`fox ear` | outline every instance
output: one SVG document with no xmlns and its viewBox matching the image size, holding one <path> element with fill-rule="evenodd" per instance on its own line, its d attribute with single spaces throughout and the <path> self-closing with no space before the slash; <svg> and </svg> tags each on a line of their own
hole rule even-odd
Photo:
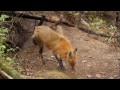
<svg viewBox="0 0 120 90">
<path fill-rule="evenodd" d="M 67 53 L 67 57 L 72 57 L 73 53 L 73 51 L 72 53 L 71 51 Z"/>
<path fill-rule="evenodd" d="M 78 52 L 77 51 L 77 48 L 75 48 L 74 53 Z"/>
</svg>

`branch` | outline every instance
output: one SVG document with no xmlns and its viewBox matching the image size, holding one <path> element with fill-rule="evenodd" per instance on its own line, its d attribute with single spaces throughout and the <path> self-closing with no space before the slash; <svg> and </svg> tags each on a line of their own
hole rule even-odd
<svg viewBox="0 0 120 90">
<path fill-rule="evenodd" d="M 7 73 L 0 69 L 0 76 L 1 74 L 3 78 L 12 79 L 14 79 L 12 77 L 7 74 Z"/>
</svg>

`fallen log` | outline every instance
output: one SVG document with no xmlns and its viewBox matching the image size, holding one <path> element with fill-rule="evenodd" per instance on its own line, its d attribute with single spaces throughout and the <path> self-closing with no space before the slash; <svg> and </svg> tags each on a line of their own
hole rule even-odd
<svg viewBox="0 0 120 90">
<path fill-rule="evenodd" d="M 0 75 L 5 79 L 14 79 L 12 77 L 2 70 L 0 68 Z"/>
<path fill-rule="evenodd" d="M 5 77 L 12 79 L 12 78 L 15 79 L 24 79 L 24 77 L 19 73 L 15 70 L 3 62 L 2 61 L 1 59 L 0 61 L 0 69 L 1 67 L 0 74 L 3 75 Z M 1 72 L 1 70 L 2 70 L 2 71 Z M 8 75 L 9 75 L 9 76 L 8 77 Z"/>
</svg>

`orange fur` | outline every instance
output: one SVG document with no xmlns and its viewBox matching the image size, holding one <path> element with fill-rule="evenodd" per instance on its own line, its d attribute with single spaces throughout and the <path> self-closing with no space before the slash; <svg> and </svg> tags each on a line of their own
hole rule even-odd
<svg viewBox="0 0 120 90">
<path fill-rule="evenodd" d="M 61 34 L 58 33 L 54 31 L 50 28 L 46 26 L 39 26 L 35 27 L 34 35 L 31 37 L 35 39 L 36 43 L 40 46 L 40 45 L 44 45 L 51 50 L 54 54 L 59 55 L 59 57 L 63 60 L 67 60 L 71 66 L 73 70 L 75 69 L 76 57 L 76 51 L 78 50 L 74 50 L 69 40 Z"/>
</svg>

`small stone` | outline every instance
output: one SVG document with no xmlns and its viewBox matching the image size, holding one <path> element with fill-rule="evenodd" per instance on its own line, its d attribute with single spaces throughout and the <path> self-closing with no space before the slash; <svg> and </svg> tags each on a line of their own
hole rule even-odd
<svg viewBox="0 0 120 90">
<path fill-rule="evenodd" d="M 101 74 L 105 74 L 105 72 L 101 71 L 102 72 L 98 72 Z"/>
<path fill-rule="evenodd" d="M 83 60 L 82 63 L 86 63 L 87 61 L 88 60 Z"/>
<path fill-rule="evenodd" d="M 86 65 L 89 67 L 92 65 L 88 64 Z"/>
<path fill-rule="evenodd" d="M 54 58 L 54 56 L 51 56 L 51 58 Z"/>
<path fill-rule="evenodd" d="M 100 74 L 96 74 L 97 79 L 98 78 L 101 78 L 101 75 Z"/>
<path fill-rule="evenodd" d="M 85 75 L 90 78 L 93 76 L 89 74 Z"/>
<path fill-rule="evenodd" d="M 114 77 L 109 77 L 109 79 L 114 79 Z"/>
</svg>

